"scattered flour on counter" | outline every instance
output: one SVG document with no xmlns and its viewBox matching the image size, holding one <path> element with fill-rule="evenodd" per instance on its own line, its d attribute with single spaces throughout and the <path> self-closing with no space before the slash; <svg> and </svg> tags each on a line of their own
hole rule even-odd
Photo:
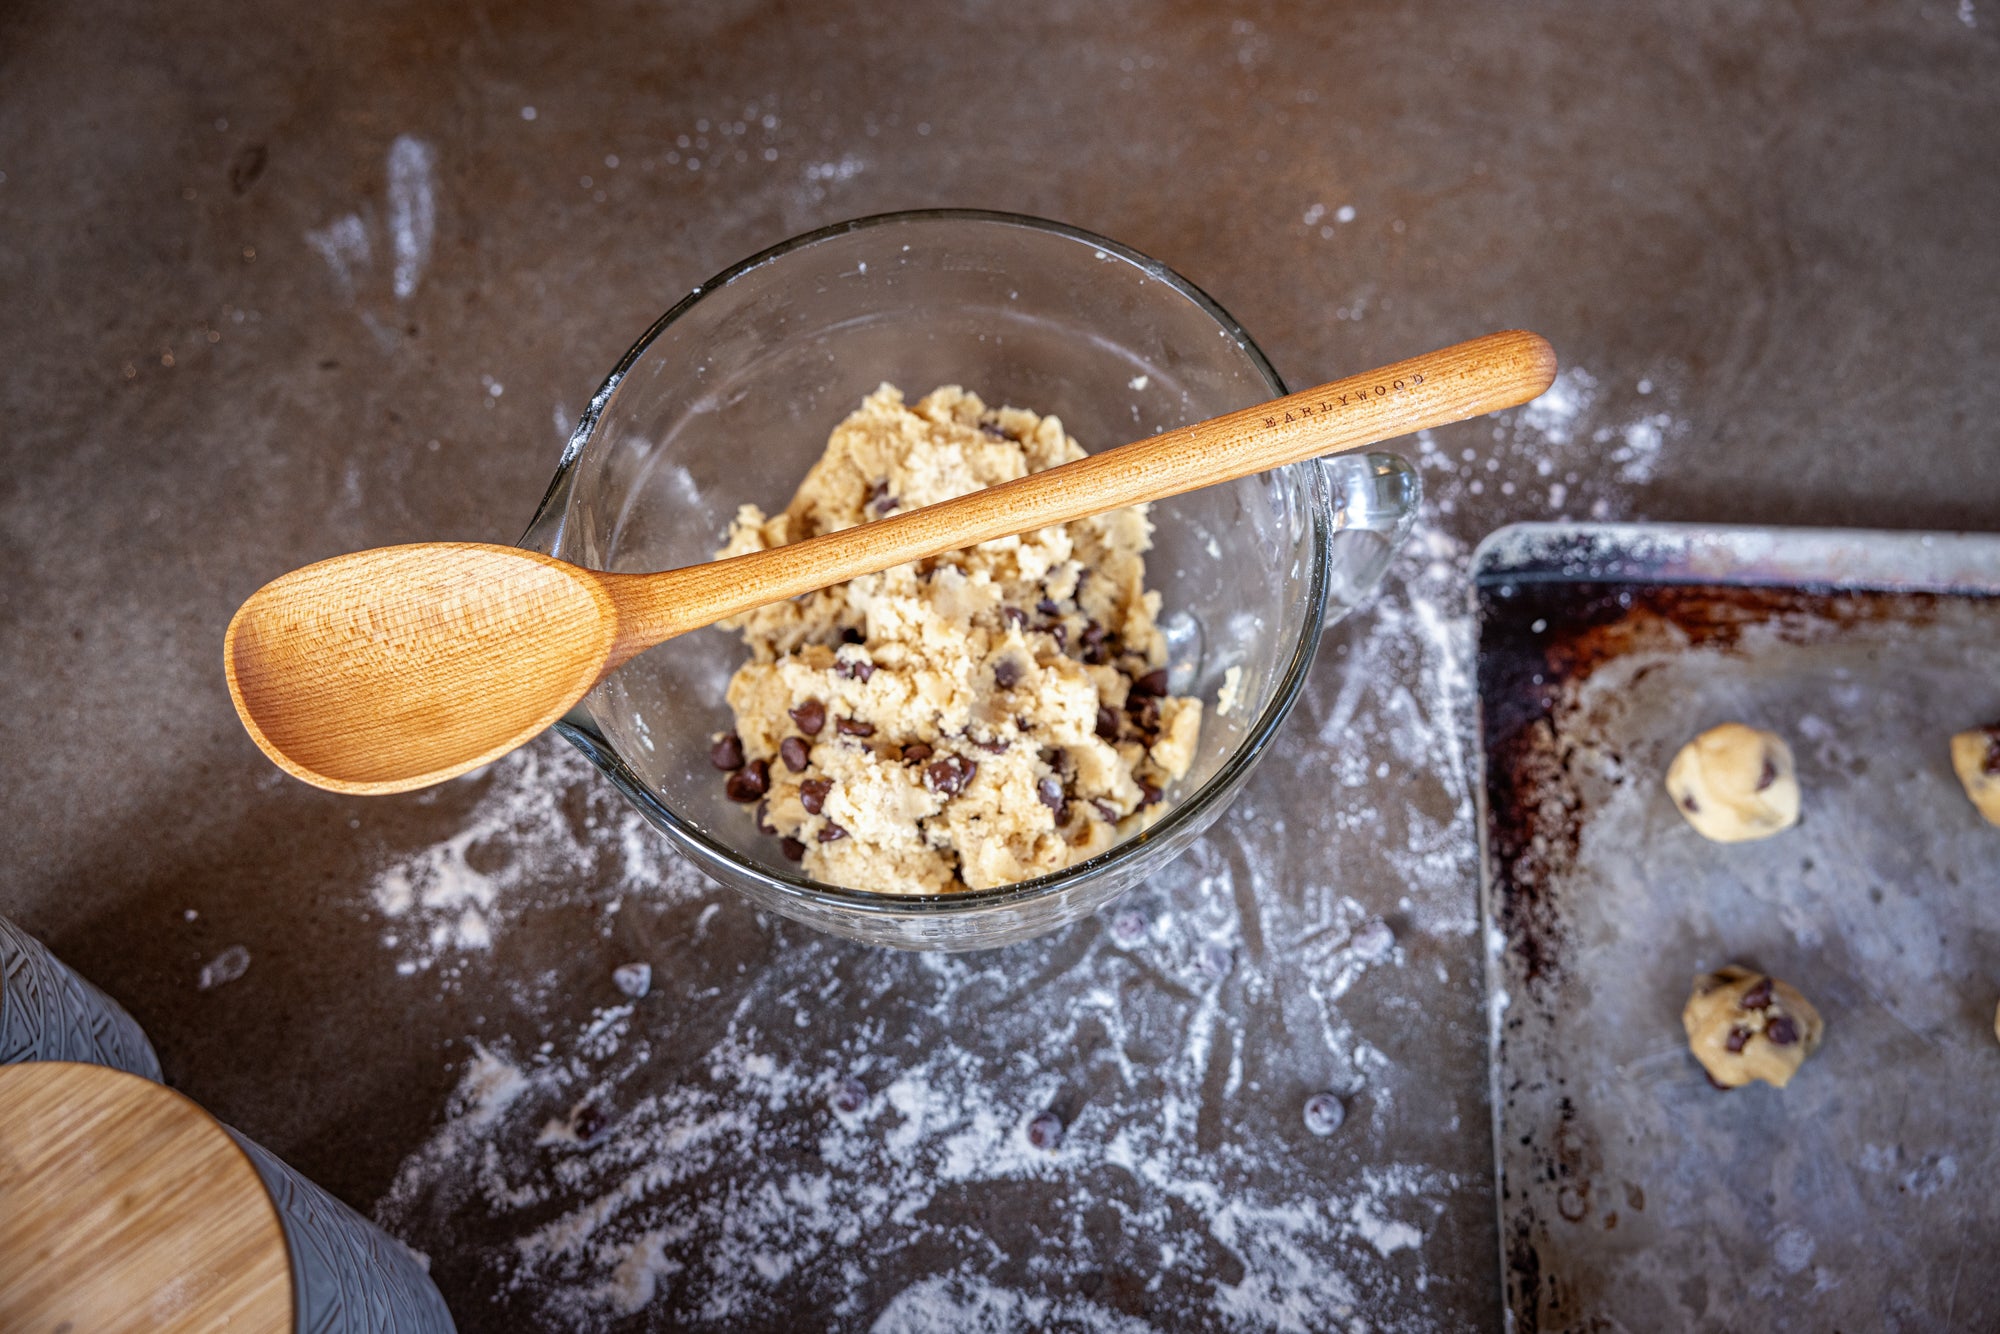
<svg viewBox="0 0 2000 1334">
<path fill-rule="evenodd" d="M 554 902 L 570 887 L 611 869 L 624 889 L 670 899 L 709 894 L 713 886 L 647 825 L 641 815 L 600 780 L 594 769 L 569 744 L 549 735 L 438 791 L 455 793 L 471 785 L 479 794 L 459 831 L 439 843 L 392 859 L 374 878 L 369 895 L 385 920 L 381 941 L 397 955 L 397 971 L 407 976 L 442 965 L 445 980 L 456 979 L 464 954 L 483 950 L 526 910 Z"/>
<path fill-rule="evenodd" d="M 197 985 L 199 990 L 210 990 L 241 978 L 247 971 L 251 962 L 251 956 L 247 948 L 239 944 L 227 947 L 212 960 L 203 966 L 198 975 Z"/>
<path fill-rule="evenodd" d="M 1211 835 L 1119 909 L 1143 913 L 1150 928 L 1129 945 L 1090 927 L 987 956 L 887 956 L 785 928 L 783 942 L 721 998 L 597 1012 L 554 1049 L 525 1057 L 477 1048 L 434 1140 L 405 1162 L 377 1214 L 395 1233 L 440 1255 L 467 1213 L 485 1213 L 500 1240 L 473 1258 L 490 1278 L 528 1302 L 538 1327 L 601 1329 L 642 1310 L 660 1327 L 739 1327 L 815 1310 L 834 1328 L 1172 1330 L 1224 1308 L 1244 1327 L 1307 1331 L 1379 1304 L 1384 1291 L 1426 1282 L 1422 1266 L 1382 1268 L 1386 1240 L 1415 1251 L 1462 1179 L 1414 1165 L 1355 1172 L 1343 1163 L 1392 1161 L 1400 1131 L 1389 1062 L 1330 1005 L 1377 969 L 1401 966 L 1359 903 L 1334 895 L 1327 920 L 1303 924 L 1269 911 L 1246 933 L 1236 876 L 1256 876 L 1283 828 L 1263 824 L 1252 836 Z M 1365 1093 L 1346 1127 L 1322 1140 L 1299 1123 L 1297 1100 L 1326 1083 Z M 1245 999 L 1298 991 L 1312 1019 L 1291 1036 L 1244 1015 Z M 1066 1123 L 1053 1150 L 1030 1144 L 1027 1123 L 1051 1109 Z M 1143 1319 L 1109 1302 L 1111 1276 L 1143 1286 Z M 853 1111 L 836 1111 L 835 1096 L 849 1080 L 866 1090 Z M 594 1138 L 573 1133 L 585 1108 L 604 1125 Z M 1257 1119 L 1267 1098 L 1285 1114 L 1277 1131 Z M 1356 1204 L 1380 1224 L 1371 1235 L 1356 1230 Z M 806 1030 L 784 1020 L 807 1006 L 815 1016 Z"/>
<path fill-rule="evenodd" d="M 389 222 L 394 259 L 393 290 L 397 299 L 407 299 L 415 293 L 431 254 L 436 228 L 436 209 L 433 173 L 436 152 L 429 144 L 408 134 L 398 136 L 391 145 L 386 164 Z"/>
</svg>

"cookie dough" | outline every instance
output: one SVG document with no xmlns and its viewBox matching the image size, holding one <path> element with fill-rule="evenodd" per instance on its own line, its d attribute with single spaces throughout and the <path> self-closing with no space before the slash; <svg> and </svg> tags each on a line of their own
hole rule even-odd
<svg viewBox="0 0 2000 1334">
<path fill-rule="evenodd" d="M 1099 853 L 1160 817 L 1167 787 L 1188 773 L 1202 720 L 1201 701 L 1169 693 L 1157 592 L 1146 590 L 1144 557 L 1153 531 L 1143 505 L 917 562 L 752 612 L 723 624 L 740 631 L 751 656 L 727 685 L 737 747 L 717 741 L 733 798 L 756 803 L 756 819 L 815 880 L 887 894 L 923 894 L 990 888 L 1055 871 Z M 836 428 L 787 509 L 774 517 L 743 505 L 721 557 L 770 548 L 959 496 L 1085 456 L 1055 417 L 987 405 L 959 387 L 941 387 L 912 405 L 886 383 Z"/>
<path fill-rule="evenodd" d="M 1717 1087 L 1735 1088 L 1757 1079 L 1782 1089 L 1820 1044 L 1824 1029 L 1822 1018 L 1798 991 L 1780 980 L 1735 965 L 1696 978 L 1682 1016 L 1691 1051 Z"/>
<path fill-rule="evenodd" d="M 1716 842 L 1733 843 L 1766 838 L 1798 822 L 1800 811 L 1800 796 L 1792 754 L 1785 740 L 1776 734 L 1733 722 L 1713 727 L 1682 747 L 1667 770 L 1666 787 L 1680 813 L 1702 836 Z"/>
<path fill-rule="evenodd" d="M 1950 741 L 1953 766 L 1969 798 L 1980 813 L 1990 823 L 2000 826 L 2000 722 L 1954 735 Z"/>
</svg>

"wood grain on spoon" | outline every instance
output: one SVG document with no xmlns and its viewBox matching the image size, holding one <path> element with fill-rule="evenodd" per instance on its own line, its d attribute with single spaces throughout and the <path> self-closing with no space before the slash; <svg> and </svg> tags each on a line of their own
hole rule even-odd
<svg viewBox="0 0 2000 1334">
<path fill-rule="evenodd" d="M 513 749 L 551 725 L 608 672 L 649 646 L 731 615 L 911 561 L 1343 451 L 1527 402 L 1553 382 L 1557 360 L 1546 341 L 1529 332 L 1497 333 L 1103 452 L 967 496 L 767 551 L 656 574 L 594 572 L 514 547 L 442 543 L 383 548 L 322 561 L 267 584 L 240 608 L 228 631 L 224 658 L 232 696 L 251 737 L 282 769 L 338 792 L 387 793 L 422 787 L 470 770 Z"/>
</svg>

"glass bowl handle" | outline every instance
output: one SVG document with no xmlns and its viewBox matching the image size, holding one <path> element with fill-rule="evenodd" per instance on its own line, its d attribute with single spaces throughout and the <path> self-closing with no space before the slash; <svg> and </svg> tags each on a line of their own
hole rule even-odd
<svg viewBox="0 0 2000 1334">
<path fill-rule="evenodd" d="M 1333 515 L 1333 529 L 1329 538 L 1329 590 L 1324 626 L 1331 626 L 1365 604 L 1380 584 L 1392 560 L 1412 533 L 1421 501 L 1422 483 L 1417 468 L 1400 456 L 1382 451 L 1336 456 L 1320 461 Z"/>
</svg>

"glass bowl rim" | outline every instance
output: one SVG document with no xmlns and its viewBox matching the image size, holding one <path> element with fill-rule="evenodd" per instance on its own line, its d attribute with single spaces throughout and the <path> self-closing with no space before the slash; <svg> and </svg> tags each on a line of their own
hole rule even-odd
<svg viewBox="0 0 2000 1334">
<path fill-rule="evenodd" d="M 989 889 L 922 895 L 901 895 L 833 886 L 798 876 L 770 873 L 676 813 L 627 765 L 588 713 L 588 697 L 554 727 L 663 830 L 779 895 L 843 913 L 873 916 L 942 917 L 1024 906 L 1138 856 L 1150 845 L 1183 829 L 1229 793 L 1270 742 L 1300 695 L 1320 640 L 1329 588 L 1330 504 L 1320 463 L 1313 461 L 1284 467 L 1302 482 L 1308 498 L 1313 538 L 1304 618 L 1271 699 L 1233 751 L 1198 789 L 1174 805 L 1158 822 L 1093 857 L 1045 875 Z M 694 288 L 653 323 L 623 355 L 591 399 L 563 451 L 556 472 L 523 536 L 524 546 L 542 528 L 554 505 L 568 506 L 570 478 L 620 383 L 663 333 L 707 297 L 792 252 L 864 231 L 927 222 L 990 224 L 1050 234 L 1094 248 L 1134 266 L 1196 305 L 1236 342 L 1275 399 L 1289 391 L 1262 350 L 1235 319 L 1205 291 L 1163 263 L 1121 243 L 1066 223 L 1018 213 L 979 209 L 935 208 L 870 214 L 795 235 L 735 263 Z M 550 544 L 559 548 L 568 524 L 558 522 Z"/>
</svg>

